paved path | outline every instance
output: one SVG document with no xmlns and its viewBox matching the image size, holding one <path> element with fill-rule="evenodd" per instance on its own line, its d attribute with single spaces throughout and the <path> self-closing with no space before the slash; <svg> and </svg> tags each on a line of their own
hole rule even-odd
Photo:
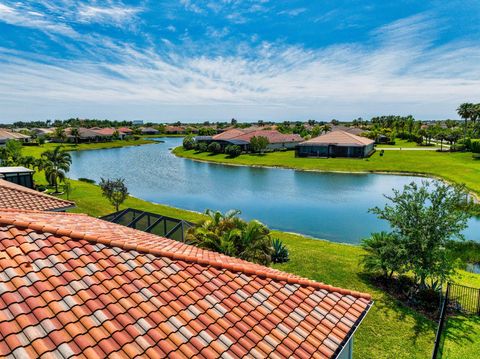
<svg viewBox="0 0 480 359">
<path fill-rule="evenodd" d="M 393 150 L 412 151 L 435 151 L 440 150 L 440 147 L 387 147 L 389 148 L 381 147 L 377 147 L 376 150 Z M 444 150 L 446 149 L 445 147 Z"/>
</svg>

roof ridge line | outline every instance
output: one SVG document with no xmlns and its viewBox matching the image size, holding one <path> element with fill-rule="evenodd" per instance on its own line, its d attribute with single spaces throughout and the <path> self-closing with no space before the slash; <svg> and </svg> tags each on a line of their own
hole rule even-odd
<svg viewBox="0 0 480 359">
<path fill-rule="evenodd" d="M 51 225 L 38 222 L 27 222 L 19 220 L 10 219 L 0 215 L 0 224 L 9 225 L 22 228 L 27 228 L 39 233 L 49 233 L 60 236 L 66 236 L 72 239 L 85 240 L 91 242 L 119 248 L 126 250 L 133 250 L 154 255 L 201 265 L 205 265 L 214 267 L 218 269 L 224 269 L 249 275 L 255 275 L 264 278 L 268 278 L 277 281 L 284 281 L 290 284 L 296 284 L 301 286 L 310 287 L 320 290 L 325 290 L 355 297 L 371 301 L 371 294 L 359 292 L 336 287 L 319 282 L 286 273 L 276 270 L 279 274 L 253 268 L 247 265 L 226 263 L 219 261 L 212 261 L 194 256 L 171 252 L 156 248 L 150 248 L 135 244 L 130 244 L 123 241 L 113 240 L 105 238 L 101 235 L 89 234 L 83 232 L 72 230 L 59 228 Z M 268 268 L 260 265 L 257 266 L 261 267 Z M 164 237 L 156 236 L 160 238 Z"/>
<path fill-rule="evenodd" d="M 56 199 L 57 200 L 62 201 L 68 203 L 72 205 L 76 204 L 72 201 L 67 200 L 49 195 L 45 193 L 34 190 L 5 180 L 0 178 L 0 187 L 4 187 L 9 189 L 18 191 L 38 196 L 50 198 L 52 197 Z M 2 183 L 6 181 L 6 184 Z"/>
<path fill-rule="evenodd" d="M 46 213 L 49 215 L 70 216 L 88 216 L 87 214 L 81 213 L 80 213 L 58 212 L 49 210 L 50 211 L 38 210 L 22 209 L 12 208 L 8 208 L 0 207 L 0 212 L 24 213 L 40 214 L 44 214 Z M 0 216 L 0 220 L 5 217 Z"/>
</svg>

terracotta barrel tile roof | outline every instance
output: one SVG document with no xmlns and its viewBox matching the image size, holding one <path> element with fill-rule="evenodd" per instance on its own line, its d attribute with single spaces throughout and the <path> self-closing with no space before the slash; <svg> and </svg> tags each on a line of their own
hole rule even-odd
<svg viewBox="0 0 480 359">
<path fill-rule="evenodd" d="M 0 208 L 28 209 L 33 210 L 48 210 L 52 211 L 59 210 L 63 210 L 75 207 L 74 202 L 68 201 L 44 194 L 26 187 L 15 184 L 2 179 L 0 179 Z"/>
<path fill-rule="evenodd" d="M 370 139 L 352 134 L 344 131 L 333 131 L 328 133 L 311 139 L 307 141 L 301 143 L 300 145 L 328 145 L 359 146 L 364 146 L 369 145 L 374 143 L 374 141 Z"/>
<path fill-rule="evenodd" d="M 0 343 L 0 356 L 38 357 L 44 355 L 67 357 L 83 354 L 94 357 L 120 356 L 179 357 L 269 357 L 334 357 L 371 305 L 370 296 L 324 285 L 271 269 L 82 215 L 32 211 L 0 210 Z"/>
</svg>

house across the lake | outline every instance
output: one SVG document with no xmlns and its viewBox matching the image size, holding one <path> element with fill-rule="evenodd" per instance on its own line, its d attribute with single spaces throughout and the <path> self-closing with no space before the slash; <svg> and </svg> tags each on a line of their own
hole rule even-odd
<svg viewBox="0 0 480 359">
<path fill-rule="evenodd" d="M 208 143 L 215 142 L 219 143 L 223 148 L 229 145 L 238 145 L 244 151 L 250 151 L 250 142 L 253 137 L 259 137 L 261 136 L 267 138 L 269 143 L 266 149 L 267 150 L 294 149 L 303 139 L 299 134 L 283 134 L 276 130 L 270 130 L 242 129 L 234 128 L 213 136 L 198 136 L 194 139 L 198 142 L 204 142 Z"/>
<path fill-rule="evenodd" d="M 371 295 L 335 287 L 270 268 L 108 222 L 82 214 L 0 208 L 0 265 L 2 272 L 0 279 L 0 357 L 25 358 L 103 357 L 200 358 L 327 358 L 352 359 L 354 334 L 372 305 Z"/>
<path fill-rule="evenodd" d="M 31 137 L 18 132 L 11 132 L 4 129 L 0 129 L 0 145 L 1 145 L 5 144 L 8 140 L 16 140 L 22 142 L 27 142 L 29 141 Z"/>
<path fill-rule="evenodd" d="M 296 147 L 296 155 L 299 157 L 321 157 L 325 158 L 332 157 L 349 157 L 362 158 L 370 156 L 374 151 L 374 140 L 359 136 L 343 131 L 334 131 L 328 133 L 301 143 Z"/>
</svg>

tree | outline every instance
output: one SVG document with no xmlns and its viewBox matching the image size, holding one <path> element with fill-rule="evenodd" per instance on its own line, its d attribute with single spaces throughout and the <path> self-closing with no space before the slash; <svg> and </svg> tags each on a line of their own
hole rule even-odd
<svg viewBox="0 0 480 359">
<path fill-rule="evenodd" d="M 208 147 L 206 143 L 205 142 L 201 142 L 197 144 L 196 149 L 199 152 L 206 152 L 208 149 Z"/>
<path fill-rule="evenodd" d="M 73 190 L 73 188 L 70 181 L 67 179 L 65 179 L 64 182 L 63 186 L 63 190 L 66 195 L 67 200 L 71 199 L 70 198 L 70 196 Z"/>
<path fill-rule="evenodd" d="M 405 186 L 403 191 L 394 190 L 392 196 L 384 196 L 390 201 L 383 209 L 376 207 L 370 210 L 380 218 L 389 222 L 392 229 L 392 235 L 398 237 L 401 245 L 404 249 L 407 260 L 406 269 L 414 275 L 415 282 L 419 284 L 421 289 L 429 286 L 433 288 L 450 278 L 454 270 L 452 259 L 448 256 L 447 243 L 452 240 L 458 239 L 463 240 L 462 232 L 467 226 L 467 222 L 470 216 L 468 209 L 469 205 L 468 193 L 463 185 L 449 186 L 439 182 L 422 182 L 421 186 L 414 183 Z"/>
<path fill-rule="evenodd" d="M 66 174 L 69 170 L 72 162 L 71 155 L 64 150 L 62 146 L 58 146 L 51 150 L 43 152 L 41 156 L 44 160 L 42 167 L 44 169 L 46 178 L 48 182 L 51 186 L 55 186 L 55 193 L 58 193 L 58 181 L 64 181 L 66 177 Z"/>
<path fill-rule="evenodd" d="M 0 147 L 0 163 L 4 166 L 13 166 L 22 165 L 22 150 L 23 148 L 21 142 L 14 140 L 7 140 L 7 141 L 4 147 Z"/>
<path fill-rule="evenodd" d="M 190 150 L 194 148 L 195 146 L 195 141 L 193 137 L 194 136 L 186 136 L 183 140 L 183 148 L 186 150 Z"/>
<path fill-rule="evenodd" d="M 66 138 L 66 134 L 64 129 L 61 127 L 56 127 L 54 133 L 54 138 L 58 140 L 60 142 L 65 142 Z"/>
<path fill-rule="evenodd" d="M 208 151 L 215 154 L 221 153 L 222 149 L 221 145 L 217 142 L 213 142 L 208 145 Z"/>
<path fill-rule="evenodd" d="M 225 152 L 229 157 L 233 158 L 238 157 L 241 153 L 242 152 L 241 148 L 237 145 L 230 145 L 225 148 Z"/>
<path fill-rule="evenodd" d="M 267 147 L 269 143 L 269 141 L 267 137 L 263 136 L 253 136 L 250 141 L 250 145 L 252 149 L 253 152 L 256 152 L 263 153 L 263 152 Z"/>
<path fill-rule="evenodd" d="M 80 137 L 80 133 L 78 128 L 74 127 L 75 128 L 71 128 L 70 134 L 72 135 L 70 136 L 73 136 L 75 143 L 76 144 L 78 145 Z"/>
<path fill-rule="evenodd" d="M 125 201 L 129 194 L 128 190 L 125 184 L 125 180 L 122 178 L 112 179 L 107 179 L 101 178 L 99 185 L 102 191 L 102 195 L 108 199 L 111 204 L 115 207 L 116 212 L 120 211 L 119 210 L 119 206 Z"/>
<path fill-rule="evenodd" d="M 474 114 L 474 109 L 475 105 L 471 103 L 463 103 L 457 108 L 457 112 L 460 117 L 465 120 L 464 127 L 464 140 L 466 140 L 467 134 L 468 119 L 471 119 Z"/>
<path fill-rule="evenodd" d="M 188 230 L 186 238 L 187 242 L 202 248 L 214 251 L 249 261 L 266 265 L 271 264 L 273 249 L 270 234 L 270 230 L 263 224 L 255 220 L 247 222 L 239 218 L 240 211 L 234 210 L 224 214 L 218 211 L 206 210 L 207 218 L 202 221 L 196 226 Z"/>
<path fill-rule="evenodd" d="M 383 232 L 379 233 L 372 233 L 370 237 L 362 240 L 362 244 L 361 245 L 366 252 L 362 259 L 362 263 L 365 269 L 371 272 L 381 272 L 384 277 L 388 280 L 390 280 L 394 273 L 404 273 L 407 259 L 406 252 L 400 237 L 394 234 Z"/>
</svg>

